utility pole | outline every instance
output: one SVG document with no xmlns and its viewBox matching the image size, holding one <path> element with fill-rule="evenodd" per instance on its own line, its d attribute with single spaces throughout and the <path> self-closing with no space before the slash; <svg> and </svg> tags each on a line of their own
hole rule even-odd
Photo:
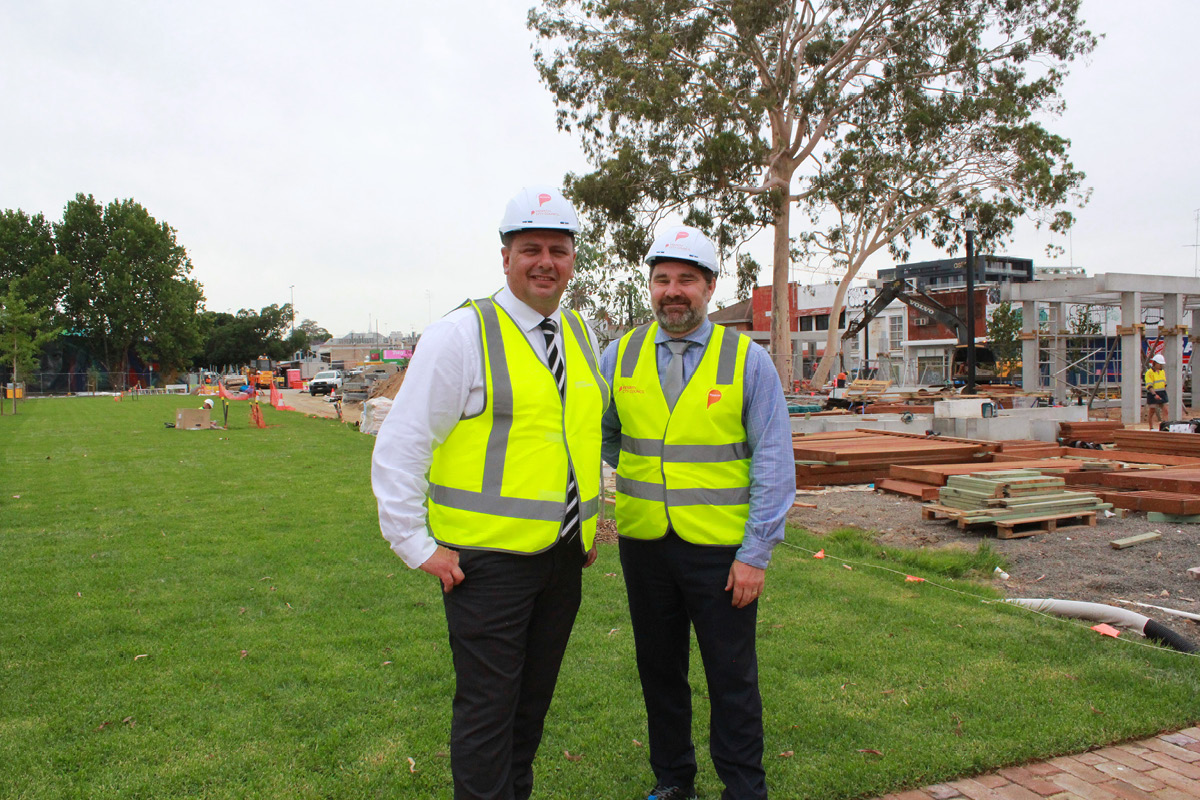
<svg viewBox="0 0 1200 800">
<path fill-rule="evenodd" d="M 975 353 L 975 313 L 974 290 L 974 244 L 975 222 L 972 212 L 968 211 L 964 219 L 964 228 L 966 236 L 966 281 L 967 303 L 966 307 L 967 347 L 967 373 L 964 394 L 975 395 L 976 364 Z"/>
</svg>

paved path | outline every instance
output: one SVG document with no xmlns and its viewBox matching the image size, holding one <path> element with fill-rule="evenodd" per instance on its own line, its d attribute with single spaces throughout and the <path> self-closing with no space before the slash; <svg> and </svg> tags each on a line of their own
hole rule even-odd
<svg viewBox="0 0 1200 800">
<path fill-rule="evenodd" d="M 1200 800 L 1200 727 L 1192 727 L 1175 734 L 1164 734 L 1145 740 L 1103 748 L 1074 756 L 1060 757 L 1043 762 L 1008 768 L 980 776 L 887 795 L 879 800 L 1058 800 Z"/>
</svg>

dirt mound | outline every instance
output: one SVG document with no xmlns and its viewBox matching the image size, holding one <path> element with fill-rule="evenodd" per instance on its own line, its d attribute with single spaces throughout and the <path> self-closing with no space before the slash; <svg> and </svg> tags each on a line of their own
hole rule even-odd
<svg viewBox="0 0 1200 800">
<path fill-rule="evenodd" d="M 401 371 L 392 375 L 385 380 L 374 385 L 369 395 L 369 399 L 373 399 L 379 397 L 384 397 L 394 400 L 399 389 L 404 379 L 405 372 Z"/>
</svg>

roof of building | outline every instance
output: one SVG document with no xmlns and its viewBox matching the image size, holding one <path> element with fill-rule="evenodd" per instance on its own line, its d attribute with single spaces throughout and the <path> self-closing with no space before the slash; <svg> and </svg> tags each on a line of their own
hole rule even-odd
<svg viewBox="0 0 1200 800">
<path fill-rule="evenodd" d="M 718 323 L 729 323 L 748 322 L 752 320 L 752 308 L 750 298 L 717 310 L 708 314 L 709 319 Z"/>
</svg>

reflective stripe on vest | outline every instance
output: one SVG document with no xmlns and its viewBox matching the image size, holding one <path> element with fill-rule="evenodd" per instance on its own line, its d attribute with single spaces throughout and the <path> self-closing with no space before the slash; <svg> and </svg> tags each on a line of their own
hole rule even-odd
<svg viewBox="0 0 1200 800">
<path fill-rule="evenodd" d="M 741 543 L 749 513 L 750 481 L 750 450 L 742 420 L 745 363 L 750 341 L 736 332 L 716 325 L 697 367 L 684 388 L 673 411 L 667 407 L 658 372 L 656 346 L 657 323 L 631 331 L 620 341 L 612 396 L 622 424 L 621 451 L 616 480 L 616 516 L 619 535 L 640 539 L 661 538 L 670 525 L 682 539 L 701 545 L 736 545 Z"/>
<path fill-rule="evenodd" d="M 460 420 L 445 441 L 434 450 L 429 482 L 428 523 L 432 535 L 439 543 L 458 548 L 534 553 L 553 547 L 557 540 L 565 510 L 568 463 L 574 466 L 579 493 L 584 548 L 589 550 L 594 540 L 599 503 L 600 420 L 609 398 L 609 387 L 602 378 L 582 320 L 573 312 L 561 311 L 566 398 L 565 407 L 552 374 L 513 319 L 490 298 L 469 303 L 479 316 L 485 395 L 485 407 L 478 415 Z"/>
</svg>

